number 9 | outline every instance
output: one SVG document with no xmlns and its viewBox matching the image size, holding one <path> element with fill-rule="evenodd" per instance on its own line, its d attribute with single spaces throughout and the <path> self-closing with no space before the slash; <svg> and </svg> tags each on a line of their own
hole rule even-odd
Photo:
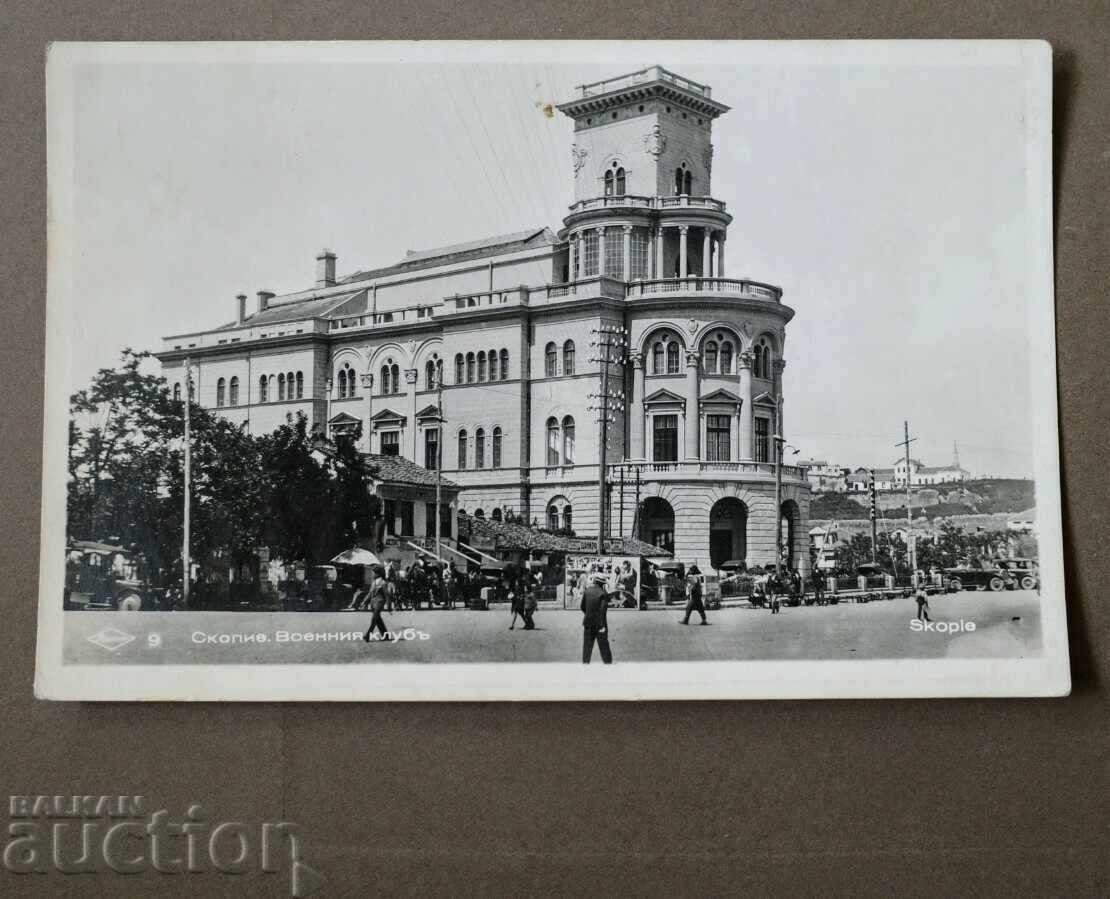
<svg viewBox="0 0 1110 899">
<path fill-rule="evenodd" d="M 162 644 L 162 639 L 160 633 L 150 633 L 147 640 L 149 648 L 159 648 Z"/>
</svg>

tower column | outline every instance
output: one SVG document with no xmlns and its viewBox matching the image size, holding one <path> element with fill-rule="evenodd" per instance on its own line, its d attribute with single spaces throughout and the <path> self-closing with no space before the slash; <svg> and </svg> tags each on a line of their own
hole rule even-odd
<svg viewBox="0 0 1110 899">
<path fill-rule="evenodd" d="M 655 229 L 648 229 L 647 240 L 647 247 L 648 253 L 647 268 L 644 277 L 650 279 L 655 277 L 655 242 Z"/>
<path fill-rule="evenodd" d="M 568 281 L 572 282 L 577 280 L 578 244 L 578 238 L 577 234 L 570 235 L 569 244 L 568 257 L 569 261 L 568 272 Z"/>
<path fill-rule="evenodd" d="M 700 424 L 699 381 L 698 373 L 699 353 L 687 351 L 686 356 L 686 403 L 685 426 L 685 460 L 698 460 L 698 455 Z"/>
<path fill-rule="evenodd" d="M 721 278 L 725 277 L 724 257 L 725 239 L 725 231 L 718 231 L 717 242 L 717 277 Z"/>
<path fill-rule="evenodd" d="M 417 452 L 418 448 L 418 430 L 416 418 L 417 406 L 417 392 L 416 388 L 418 377 L 418 369 L 404 369 L 405 382 L 408 387 L 408 424 L 409 432 L 407 441 L 409 450 L 408 458 L 414 462 L 418 462 Z"/>
<path fill-rule="evenodd" d="M 603 276 L 609 274 L 606 270 L 606 259 L 605 236 L 606 228 L 603 226 L 597 228 L 598 240 L 598 275 Z"/>
<path fill-rule="evenodd" d="M 688 234 L 689 226 L 684 225 L 679 226 L 680 238 L 680 255 L 679 276 L 685 279 L 688 275 Z"/>
<path fill-rule="evenodd" d="M 623 274 L 622 279 L 627 282 L 631 280 L 631 243 L 632 225 L 623 225 Z"/>
<path fill-rule="evenodd" d="M 702 276 L 707 278 L 712 276 L 712 265 L 711 252 L 712 230 L 707 227 L 703 229 L 702 272 Z"/>
<path fill-rule="evenodd" d="M 656 280 L 664 277 L 663 273 L 664 263 L 664 228 L 661 223 L 657 228 L 656 233 L 655 276 Z"/>
<path fill-rule="evenodd" d="M 630 458 L 637 460 L 644 459 L 645 433 L 644 392 L 645 378 L 643 353 L 636 352 L 631 354 L 631 359 L 633 366 L 633 387 L 631 407 Z"/>
<path fill-rule="evenodd" d="M 748 461 L 752 459 L 753 418 L 752 401 L 752 369 L 753 357 L 751 351 L 746 351 L 739 354 L 737 358 L 741 400 L 738 435 L 739 439 L 739 460 Z"/>
</svg>

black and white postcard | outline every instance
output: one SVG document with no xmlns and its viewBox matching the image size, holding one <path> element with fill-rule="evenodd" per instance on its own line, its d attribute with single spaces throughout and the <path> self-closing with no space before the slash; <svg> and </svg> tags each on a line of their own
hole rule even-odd
<svg viewBox="0 0 1110 899">
<path fill-rule="evenodd" d="M 43 511 L 37 694 L 48 699 L 453 700 L 1050 696 L 1070 691 L 1060 506 L 1052 265 L 1051 50 L 1044 42 L 546 42 L 266 44 L 54 44 L 47 60 L 49 228 Z"/>
</svg>

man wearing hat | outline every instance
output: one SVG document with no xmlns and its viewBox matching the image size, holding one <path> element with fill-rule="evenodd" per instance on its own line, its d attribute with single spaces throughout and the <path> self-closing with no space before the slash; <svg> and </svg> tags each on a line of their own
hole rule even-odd
<svg viewBox="0 0 1110 899">
<path fill-rule="evenodd" d="M 700 579 L 700 571 L 695 563 L 688 570 L 686 589 L 687 599 L 684 618 L 680 624 L 688 625 L 691 614 L 695 610 L 700 614 L 702 626 L 708 623 L 702 596 L 702 589 Z"/>
<path fill-rule="evenodd" d="M 389 642 L 392 638 L 387 629 L 382 618 L 382 612 L 386 606 L 385 582 L 384 578 L 385 570 L 381 565 L 371 565 L 366 568 L 366 577 L 369 582 L 369 606 L 372 613 L 371 623 L 364 636 L 365 642 L 370 642 L 372 633 L 376 630 L 382 635 L 378 638 Z"/>
<path fill-rule="evenodd" d="M 608 594 L 605 588 L 606 578 L 605 574 L 599 571 L 592 574 L 590 585 L 585 589 L 580 605 L 583 616 L 584 641 L 583 646 L 583 664 L 590 664 L 593 647 L 596 640 L 604 664 L 612 664 L 612 656 L 608 638 L 607 623 Z"/>
</svg>

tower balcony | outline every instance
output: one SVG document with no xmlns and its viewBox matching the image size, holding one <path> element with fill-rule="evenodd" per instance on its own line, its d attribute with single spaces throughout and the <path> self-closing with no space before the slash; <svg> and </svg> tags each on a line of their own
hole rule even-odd
<svg viewBox="0 0 1110 899">
<path fill-rule="evenodd" d="M 711 295 L 768 302 L 781 303 L 783 291 L 777 286 L 747 279 L 690 276 L 684 278 L 680 277 L 631 281 L 627 284 L 626 295 L 629 300 L 678 294 L 686 296 Z"/>
<path fill-rule="evenodd" d="M 661 196 L 614 195 L 590 198 L 578 201 L 569 207 L 571 215 L 582 212 L 601 210 L 623 210 L 627 209 L 666 210 L 695 209 L 701 211 L 707 210 L 719 213 L 726 213 L 726 204 L 722 201 L 706 196 L 691 196 L 687 195 Z"/>
</svg>

